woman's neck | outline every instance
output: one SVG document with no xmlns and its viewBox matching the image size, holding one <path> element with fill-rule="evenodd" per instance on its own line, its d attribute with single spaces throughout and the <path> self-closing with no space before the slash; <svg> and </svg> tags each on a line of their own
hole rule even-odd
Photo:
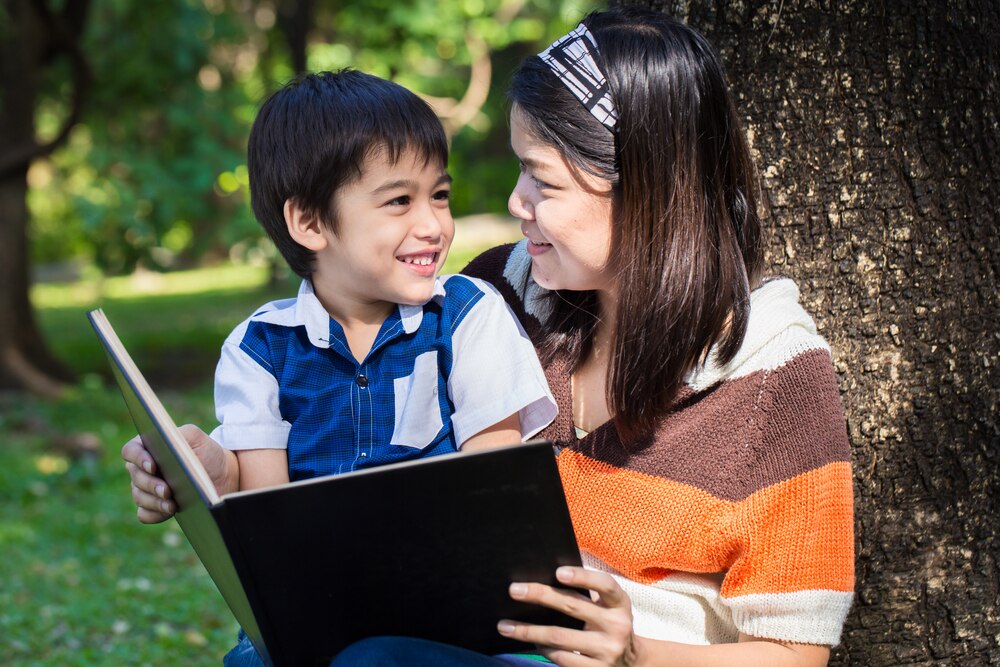
<svg viewBox="0 0 1000 667">
<path fill-rule="evenodd" d="M 571 388 L 573 403 L 573 418 L 574 426 L 586 432 L 592 431 L 611 418 L 606 391 L 608 369 L 613 348 L 613 337 L 615 318 L 617 310 L 617 295 L 609 291 L 598 291 L 598 304 L 597 323 L 587 356 L 571 375 Z"/>
</svg>

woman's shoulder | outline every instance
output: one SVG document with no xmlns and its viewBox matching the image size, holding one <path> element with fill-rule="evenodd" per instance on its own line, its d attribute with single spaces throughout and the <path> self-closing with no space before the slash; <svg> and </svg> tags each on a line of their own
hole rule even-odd
<svg viewBox="0 0 1000 667">
<path fill-rule="evenodd" d="M 818 332 L 814 320 L 800 303 L 799 289 L 792 279 L 780 278 L 766 282 L 751 293 L 750 315 L 742 344 L 734 358 L 725 364 L 717 364 L 713 350 L 704 366 L 694 369 L 687 382 L 696 390 L 707 388 L 720 382 L 750 375 L 763 371 L 770 372 L 801 359 L 819 357 L 827 360 L 825 364 L 832 366 L 830 346 Z"/>
<path fill-rule="evenodd" d="M 508 263 L 518 244 L 510 243 L 489 248 L 474 258 L 460 273 L 464 275 L 485 280 L 497 286 L 506 281 L 505 272 Z"/>
<path fill-rule="evenodd" d="M 526 317 L 541 323 L 547 318 L 552 306 L 546 296 L 548 292 L 536 284 L 531 278 L 531 258 L 526 249 L 524 240 L 517 243 L 503 245 L 488 249 L 470 262 L 461 272 L 464 275 L 482 279 L 492 284 L 514 310 L 520 320 L 527 326 Z"/>
</svg>

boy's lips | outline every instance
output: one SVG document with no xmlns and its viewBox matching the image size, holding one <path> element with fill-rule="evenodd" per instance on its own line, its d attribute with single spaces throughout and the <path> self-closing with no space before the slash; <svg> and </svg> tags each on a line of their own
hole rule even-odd
<svg viewBox="0 0 1000 667">
<path fill-rule="evenodd" d="M 429 252 L 415 253 L 396 256 L 397 261 L 403 263 L 407 268 L 421 276 L 432 276 L 436 273 L 437 263 L 440 251 L 427 251 Z"/>
</svg>

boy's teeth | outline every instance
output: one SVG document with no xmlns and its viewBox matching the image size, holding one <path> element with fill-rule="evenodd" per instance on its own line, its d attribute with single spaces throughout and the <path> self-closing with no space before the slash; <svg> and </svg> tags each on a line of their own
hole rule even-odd
<svg viewBox="0 0 1000 667">
<path fill-rule="evenodd" d="M 402 258 L 404 262 L 413 264 L 422 265 L 430 265 L 433 261 L 433 256 L 429 255 L 423 256 Z"/>
</svg>

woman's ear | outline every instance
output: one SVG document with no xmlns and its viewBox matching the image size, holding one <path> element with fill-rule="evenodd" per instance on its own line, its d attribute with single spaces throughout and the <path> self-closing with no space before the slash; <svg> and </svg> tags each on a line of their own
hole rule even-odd
<svg viewBox="0 0 1000 667">
<path fill-rule="evenodd" d="M 315 252 L 322 250 L 328 245 L 327 231 L 318 213 L 303 209 L 294 199 L 289 199 L 284 202 L 283 211 L 285 221 L 290 236 L 295 242 L 304 247 Z"/>
</svg>

